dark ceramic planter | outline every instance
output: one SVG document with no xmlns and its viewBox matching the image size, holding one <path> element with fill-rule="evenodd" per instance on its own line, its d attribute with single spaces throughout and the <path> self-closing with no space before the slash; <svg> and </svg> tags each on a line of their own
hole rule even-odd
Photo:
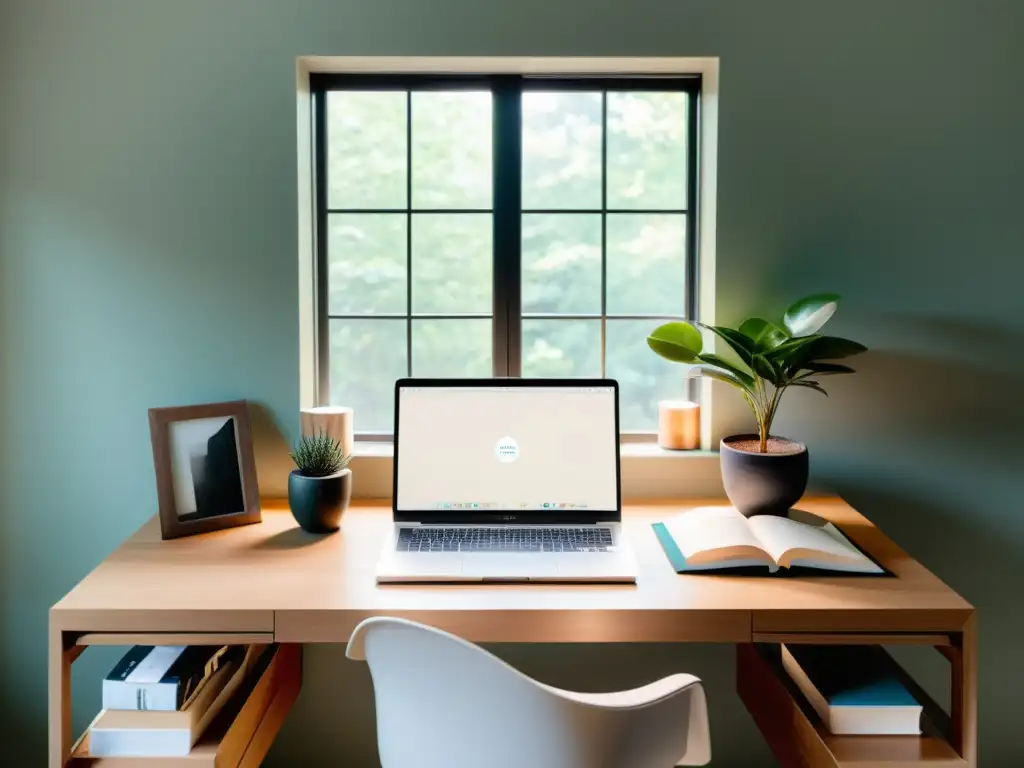
<svg viewBox="0 0 1024 768">
<path fill-rule="evenodd" d="M 808 480 L 809 459 L 806 446 L 796 441 L 788 441 L 798 449 L 790 453 L 761 453 L 744 451 L 731 447 L 730 442 L 745 440 L 758 440 L 758 435 L 736 435 L 722 439 L 720 447 L 721 469 L 725 492 L 735 508 L 747 517 L 760 514 L 786 515 L 791 508 L 803 495 Z"/>
<path fill-rule="evenodd" d="M 288 488 L 289 505 L 295 519 L 304 530 L 314 533 L 326 533 L 338 530 L 342 515 L 349 505 L 351 494 L 351 471 L 347 468 L 334 475 L 323 477 L 308 477 L 300 474 L 298 470 L 292 471 L 289 477 Z"/>
</svg>

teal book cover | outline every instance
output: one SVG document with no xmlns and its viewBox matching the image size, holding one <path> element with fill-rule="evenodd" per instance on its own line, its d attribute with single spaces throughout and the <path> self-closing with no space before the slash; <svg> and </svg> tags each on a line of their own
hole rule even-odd
<svg viewBox="0 0 1024 768">
<path fill-rule="evenodd" d="M 686 561 L 679 549 L 674 540 L 668 532 L 664 523 L 654 523 L 653 529 L 665 553 L 676 572 L 684 572 L 686 569 Z"/>
<path fill-rule="evenodd" d="M 831 646 L 787 645 L 787 650 L 831 707 L 899 707 L 918 706 L 919 703 L 901 681 L 887 655 L 878 649 L 870 646 Z"/>
<path fill-rule="evenodd" d="M 664 523 L 653 523 L 652 527 L 657 538 L 673 569 L 678 573 L 713 573 L 727 570 L 729 574 L 742 574 L 746 573 L 762 575 L 772 572 L 769 567 L 760 563 L 748 563 L 735 564 L 724 567 L 720 565 L 696 568 L 688 565 L 685 557 L 682 553 L 673 537 L 668 531 Z"/>
</svg>

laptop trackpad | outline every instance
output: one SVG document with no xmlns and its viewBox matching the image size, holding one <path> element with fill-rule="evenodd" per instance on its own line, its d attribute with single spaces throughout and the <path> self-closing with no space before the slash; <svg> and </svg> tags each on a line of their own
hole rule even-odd
<svg viewBox="0 0 1024 768">
<path fill-rule="evenodd" d="M 394 553 L 389 560 L 387 570 L 399 575 L 406 579 L 454 578 L 462 576 L 462 565 L 463 557 L 458 554 L 436 553 L 412 554 Z"/>
<path fill-rule="evenodd" d="M 558 570 L 550 555 L 485 553 L 478 555 L 472 554 L 463 557 L 463 576 L 487 579 L 527 580 L 531 578 L 541 578 L 557 576 Z"/>
<path fill-rule="evenodd" d="M 558 569 L 561 577 L 573 580 L 603 579 L 626 580 L 635 580 L 635 568 L 628 558 L 616 553 L 566 553 L 559 558 Z"/>
</svg>

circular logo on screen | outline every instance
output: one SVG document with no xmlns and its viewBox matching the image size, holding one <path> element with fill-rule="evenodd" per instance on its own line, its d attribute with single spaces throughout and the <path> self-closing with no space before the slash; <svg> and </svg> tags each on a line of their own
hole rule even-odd
<svg viewBox="0 0 1024 768">
<path fill-rule="evenodd" d="M 519 454 L 518 443 L 512 438 L 507 436 L 501 438 L 497 443 L 495 447 L 495 455 L 500 462 L 506 463 L 510 463 L 516 460 Z"/>
</svg>

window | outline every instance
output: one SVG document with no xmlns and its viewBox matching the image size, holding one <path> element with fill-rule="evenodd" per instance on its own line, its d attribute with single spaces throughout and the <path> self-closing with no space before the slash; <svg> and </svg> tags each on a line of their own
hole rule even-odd
<svg viewBox="0 0 1024 768">
<path fill-rule="evenodd" d="M 620 381 L 621 428 L 627 432 L 653 432 L 659 399 L 690 394 L 683 370 L 652 354 L 644 338 L 661 321 L 696 317 L 696 213 L 698 77 L 593 77 L 353 75 L 313 75 L 318 280 L 318 385 L 320 402 L 353 406 L 360 435 L 386 435 L 392 430 L 393 379 L 404 376 L 612 376 Z"/>
</svg>

